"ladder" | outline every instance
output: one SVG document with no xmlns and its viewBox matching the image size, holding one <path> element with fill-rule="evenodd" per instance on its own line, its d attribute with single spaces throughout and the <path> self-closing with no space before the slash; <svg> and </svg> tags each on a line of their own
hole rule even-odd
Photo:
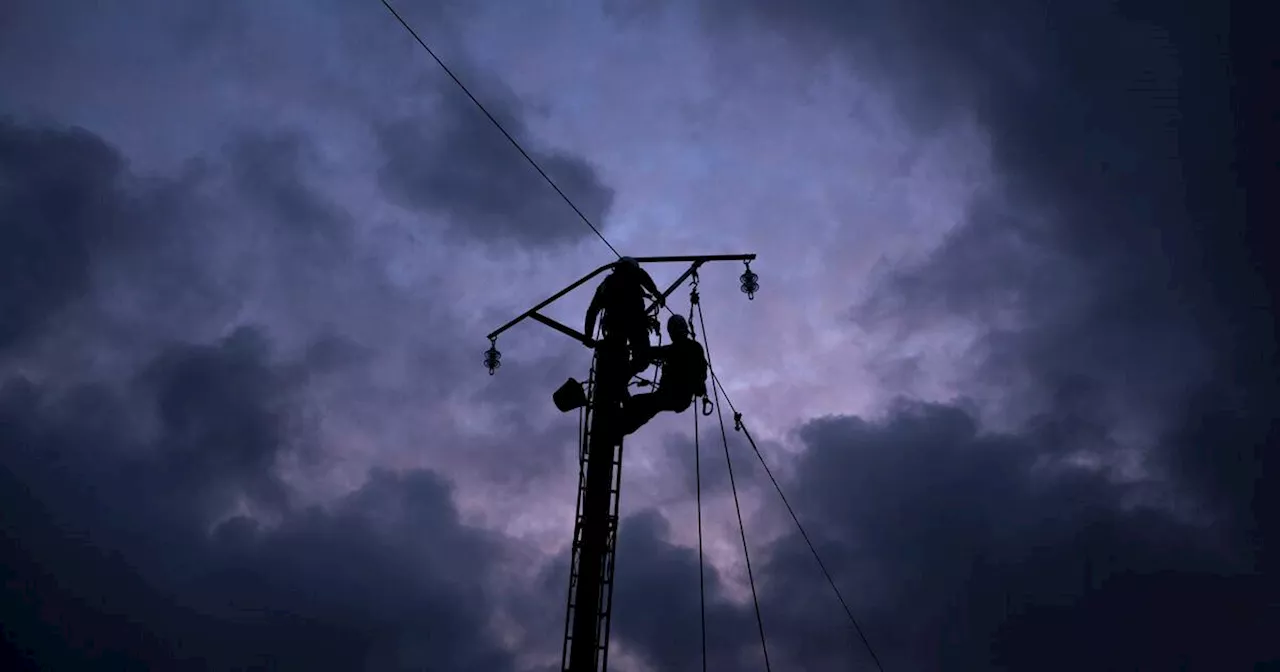
<svg viewBox="0 0 1280 672">
<path fill-rule="evenodd" d="M 570 577 L 565 622 L 565 635 L 562 653 L 562 672 L 570 672 L 569 657 L 573 639 L 574 623 L 577 618 L 593 616 L 576 613 L 577 591 L 583 572 L 595 572 L 599 578 L 600 598 L 595 606 L 596 636 L 595 672 L 607 671 L 608 647 L 610 633 L 614 569 L 619 518 L 622 450 L 622 441 L 612 446 L 607 542 L 600 567 L 581 567 L 581 559 L 584 525 L 583 511 L 587 490 L 587 468 L 589 455 L 591 419 L 595 396 L 596 362 L 594 358 L 587 383 L 587 404 L 579 414 L 580 430 L 578 492 L 571 555 Z"/>
</svg>

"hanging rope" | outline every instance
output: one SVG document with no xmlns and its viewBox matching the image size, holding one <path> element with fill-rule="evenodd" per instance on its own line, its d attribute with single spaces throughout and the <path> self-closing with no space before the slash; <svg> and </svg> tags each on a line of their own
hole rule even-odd
<svg viewBox="0 0 1280 672">
<path fill-rule="evenodd" d="M 700 464 L 699 413 L 695 407 L 693 414 L 694 423 L 695 457 L 695 486 L 697 509 L 698 552 L 699 572 L 702 666 L 703 672 L 707 672 L 706 629 L 705 598 L 705 579 L 702 518 Z"/>
<path fill-rule="evenodd" d="M 719 389 L 713 385 L 712 391 L 715 396 L 715 406 L 719 421 L 731 488 L 740 529 L 745 561 L 754 605 L 765 665 L 767 672 L 771 670 L 762 618 L 750 560 L 748 545 L 745 535 L 745 528 L 741 512 L 727 439 L 723 415 L 719 401 Z M 705 323 L 703 319 L 701 304 L 697 303 L 698 309 L 699 323 L 702 331 L 703 345 L 709 370 L 714 381 L 714 369 L 711 363 L 711 357 L 706 335 Z"/>
<path fill-rule="evenodd" d="M 702 518 L 701 495 L 699 411 L 695 404 L 692 415 L 694 420 L 695 465 L 695 486 L 697 514 L 698 548 L 700 605 L 702 664 L 703 672 L 707 672 L 706 631 L 705 598 L 705 575 Z M 690 337 L 696 339 L 692 329 L 693 308 L 698 302 L 698 277 L 696 271 L 692 274 L 692 280 L 690 300 L 690 314 L 688 322 L 690 332 Z"/>
<path fill-rule="evenodd" d="M 696 290 L 697 278 L 696 270 L 693 279 L 694 289 L 691 293 L 691 317 L 694 305 L 697 306 L 699 325 L 703 334 L 703 342 L 707 356 L 709 373 L 712 380 L 712 390 L 716 397 L 716 412 L 720 412 L 719 397 L 722 393 L 734 416 L 735 430 L 742 432 L 747 439 L 765 472 L 773 484 L 798 529 L 851 624 L 863 643 L 878 670 L 884 672 L 883 666 L 864 632 L 838 588 L 836 583 L 823 562 L 814 545 L 784 493 L 779 482 L 772 472 L 755 442 L 742 420 L 742 414 L 737 410 L 711 364 L 709 348 L 707 344 L 705 323 L 701 305 Z M 763 627 L 760 623 L 762 646 L 764 646 Z M 756 603 L 757 619 L 760 624 L 758 602 Z M 732 470 L 730 466 L 731 487 L 733 484 Z M 746 551 L 745 534 L 744 536 L 744 556 Z M 737 498 L 735 489 L 735 506 L 737 506 Z M 748 558 L 748 570 L 750 578 L 750 566 Z M 728 458 L 726 437 L 726 457 Z M 741 526 L 741 516 L 739 512 L 739 520 Z M 753 583 L 753 600 L 755 595 Z M 723 419 L 721 425 L 723 434 Z"/>
<path fill-rule="evenodd" d="M 774 486 L 833 591 L 848 618 L 864 645 L 878 670 L 883 672 L 884 668 L 864 632 L 838 588 L 836 583 L 820 557 L 814 545 L 782 490 L 781 486 L 769 468 L 757 446 L 742 420 L 742 415 L 734 406 L 723 386 L 712 369 L 711 374 L 714 389 L 724 393 L 725 399 L 734 415 L 735 431 L 741 431 L 747 439 L 761 464 Z"/>
</svg>

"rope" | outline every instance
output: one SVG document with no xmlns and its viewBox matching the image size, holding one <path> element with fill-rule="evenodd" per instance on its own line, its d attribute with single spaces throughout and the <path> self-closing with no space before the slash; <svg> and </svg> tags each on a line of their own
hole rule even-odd
<svg viewBox="0 0 1280 672">
<path fill-rule="evenodd" d="M 662 361 L 654 359 L 654 363 L 653 386 L 656 392 L 657 385 L 661 382 L 661 377 L 663 370 Z M 663 340 L 661 327 L 660 325 L 657 334 L 658 348 L 662 348 Z"/>
<path fill-rule="evenodd" d="M 761 464 L 774 486 L 832 589 L 840 604 L 878 669 L 883 672 L 884 669 L 872 646 L 819 555 L 814 545 L 784 493 L 779 483 L 765 461 L 761 453 L 742 420 L 742 414 L 737 411 L 720 381 L 711 369 L 713 388 L 723 393 L 725 399 L 734 415 L 735 430 L 740 431 L 745 435 Z"/>
<path fill-rule="evenodd" d="M 701 626 L 701 637 L 703 672 L 707 671 L 706 637 L 704 560 L 702 518 L 701 497 L 699 410 L 696 405 L 693 409 L 695 449 L 695 467 L 698 539 Z M 690 315 L 688 321 L 690 338 L 695 338 L 692 327 L 693 308 L 698 302 L 698 294 L 697 290 L 698 278 L 695 270 L 692 279 L 692 285 L 690 301 Z"/>
<path fill-rule="evenodd" d="M 735 431 L 741 431 L 745 436 L 792 518 L 849 620 L 879 671 L 884 672 L 883 666 L 864 632 L 838 588 L 836 583 L 823 562 L 814 545 L 784 493 L 780 485 L 742 420 L 742 415 L 736 408 L 710 363 L 710 355 L 703 313 L 696 289 L 697 283 L 696 271 L 693 278 L 694 289 L 691 294 L 691 315 L 695 304 L 697 309 L 704 347 L 707 353 L 708 367 L 712 383 L 712 389 L 716 396 L 717 414 L 720 410 L 719 397 L 722 393 L 734 416 Z M 762 625 L 761 627 L 762 646 L 764 641 Z M 737 506 L 737 498 L 735 490 L 735 506 Z M 730 477 L 732 486 L 732 472 L 730 468 Z M 759 612 L 757 603 L 757 616 L 759 621 Z M 748 561 L 748 570 L 750 575 L 750 566 Z"/>
<path fill-rule="evenodd" d="M 704 559 L 701 496 L 700 460 L 699 417 L 698 409 L 694 408 L 695 469 L 696 489 L 699 569 L 700 605 L 702 664 L 703 672 L 707 672 L 706 631 Z"/>
<path fill-rule="evenodd" d="M 727 435 L 724 425 L 723 415 L 719 401 L 719 390 L 713 385 L 713 390 L 720 427 L 730 482 L 742 540 L 745 560 L 761 642 L 766 671 L 771 670 L 762 618 L 750 560 L 744 525 L 727 441 Z M 714 369 L 711 364 L 711 358 L 700 301 L 698 307 L 699 321 L 702 332 L 703 343 L 709 370 L 714 380 Z"/>
<path fill-rule="evenodd" d="M 590 220 L 555 183 L 539 165 L 503 127 L 498 121 L 470 91 L 386 0 L 380 1 L 401 24 L 495 126 L 510 142 L 578 216 L 615 255 L 621 258 L 622 256 Z"/>
</svg>

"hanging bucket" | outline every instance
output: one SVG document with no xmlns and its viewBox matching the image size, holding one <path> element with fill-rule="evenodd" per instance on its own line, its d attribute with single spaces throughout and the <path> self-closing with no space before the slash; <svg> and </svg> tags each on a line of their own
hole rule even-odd
<svg viewBox="0 0 1280 672">
<path fill-rule="evenodd" d="M 570 377 L 561 387 L 557 389 L 553 395 L 553 401 L 556 407 L 562 412 L 568 412 L 583 407 L 588 403 L 581 383 Z"/>
</svg>

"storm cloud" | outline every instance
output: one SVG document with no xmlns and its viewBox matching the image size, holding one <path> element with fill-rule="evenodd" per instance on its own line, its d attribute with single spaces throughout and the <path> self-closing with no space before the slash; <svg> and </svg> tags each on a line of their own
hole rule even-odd
<svg viewBox="0 0 1280 672">
<path fill-rule="evenodd" d="M 453 233 L 483 241 L 513 242 L 524 247 L 563 244 L 594 235 L 575 213 L 477 107 L 459 91 L 441 89 L 435 113 L 425 119 L 398 119 L 378 127 L 377 140 L 387 160 L 380 174 L 382 185 L 391 198 L 411 208 L 444 214 Z M 547 149 L 525 148 L 537 163 L 593 224 L 602 228 L 613 198 L 613 190 L 601 182 L 594 168 L 581 158 Z M 528 134 L 522 119 L 524 112 L 512 102 L 509 91 L 496 102 L 485 106 L 519 142 Z"/>
<path fill-rule="evenodd" d="M 7 643 L 40 666 L 85 669 L 239 669 L 256 666 L 279 668 L 400 669 L 440 663 L 451 669 L 510 669 L 511 661 L 485 629 L 488 610 L 482 579 L 499 550 L 497 542 L 460 525 L 452 506 L 448 484 L 432 472 L 376 473 L 359 489 L 324 508 L 295 506 L 275 469 L 290 452 L 291 423 L 297 416 L 287 367 L 272 361 L 259 334 L 239 332 L 214 346 L 178 346 L 162 354 L 129 395 L 89 386 L 57 394 L 20 380 L 9 380 L 3 391 L 5 615 Z M 150 421 L 155 433 L 140 433 L 127 419 Z"/>
<path fill-rule="evenodd" d="M 321 506 L 292 485 L 288 475 L 331 465 L 316 396 L 353 394 L 372 362 L 368 350 L 341 333 L 321 328 L 299 347 L 277 348 L 267 327 L 236 325 L 245 286 L 269 290 L 292 309 L 291 324 L 304 323 L 316 290 L 328 289 L 331 308 L 345 283 L 357 282 L 386 302 L 405 301 L 367 260 L 352 254 L 350 217 L 306 187 L 304 158 L 313 145 L 297 133 L 245 133 L 218 156 L 198 160 L 177 180 L 136 175 L 118 150 L 86 130 L 5 122 L 5 174 L 6 295 L 9 362 L 26 362 L 33 379 L 7 368 L 0 413 L 3 472 L 6 651 L 15 667 L 231 669 L 259 666 L 293 669 L 406 669 L 439 663 L 451 669 L 513 670 L 514 660 L 490 625 L 497 598 L 490 591 L 507 548 L 505 540 L 461 523 L 448 478 L 427 469 L 372 470 L 358 488 Z M 219 259 L 217 248 L 238 232 L 259 241 L 252 254 Z M 65 360 L 119 358 L 111 367 L 60 374 Z M 521 463 L 525 472 L 535 469 L 556 453 L 534 452 Z M 234 194 L 235 208 L 218 208 L 216 194 Z M 199 339 L 223 329 L 230 320 L 230 332 L 203 345 Z M 441 359 L 417 364 L 439 373 Z M 129 294 L 142 306 L 118 305 Z M 289 300 L 299 281 L 308 290 Z M 89 339 L 67 331 L 89 328 Z"/>
<path fill-rule="evenodd" d="M 977 327 L 980 336 L 969 348 L 965 386 L 980 403 L 893 411 L 882 426 L 854 418 L 820 421 L 803 430 L 808 447 L 792 489 L 805 494 L 816 525 L 828 527 L 831 553 L 847 558 L 848 585 L 860 587 L 873 632 L 912 669 L 982 668 L 998 662 L 1016 669 L 1134 666 L 1244 667 L 1278 655 L 1263 633 L 1275 628 L 1274 508 L 1264 506 L 1276 398 L 1271 306 L 1232 157 L 1239 151 L 1223 48 L 1227 8 L 1178 3 L 1143 8 L 1070 2 L 1029 6 L 811 2 L 789 6 L 709 6 L 718 31 L 769 27 L 809 56 L 834 53 L 888 86 L 908 120 L 933 129 L 950 117 L 971 112 L 989 135 L 999 182 L 976 199 L 965 220 L 926 260 L 883 270 L 878 289 L 851 313 L 866 330 L 888 328 L 903 336 L 959 323 Z M 804 622 L 799 589 L 787 589 L 794 623 Z M 983 430 L 973 408 L 1012 433 Z M 795 576 L 799 557 L 771 575 Z M 917 354 L 905 349 L 890 355 L 908 364 Z"/>
<path fill-rule="evenodd" d="M 402 11 L 574 202 L 627 254 L 756 251 L 763 289 L 748 310 L 722 306 L 736 276 L 705 267 L 702 288 L 717 369 L 885 669 L 1243 669 L 1280 660 L 1275 575 L 1272 428 L 1275 424 L 1274 326 L 1258 228 L 1248 223 L 1238 122 L 1237 25 L 1224 8 L 1103 3 L 708 2 L 505 5 L 406 2 Z M 555 670 L 559 654 L 576 477 L 575 422 L 550 406 L 550 391 L 589 365 L 589 353 L 523 325 L 503 337 L 504 367 L 491 379 L 480 364 L 484 333 L 607 258 L 588 228 L 378 3 L 222 7 L 213 14 L 139 0 L 126 12 L 71 2 L 24 5 L 0 29 L 0 72 L 17 86 L 1 91 L 0 212 L 0 607 L 7 668 Z M 628 441 L 611 656 L 614 670 L 700 669 L 699 592 L 689 415 L 658 418 Z M 740 432 L 728 432 L 770 659 L 775 669 L 876 669 Z M 700 417 L 709 669 L 764 669 L 718 428 Z"/>
<path fill-rule="evenodd" d="M 1118 480 L 1103 470 L 1088 470 L 1053 458 L 1065 439 L 1051 427 L 1014 434 L 984 430 L 967 409 L 902 400 L 883 420 L 835 417 L 812 421 L 799 431 L 806 450 L 781 485 L 885 669 L 1078 669 L 1114 666 L 1246 669 L 1277 654 L 1267 634 L 1280 625 L 1265 577 L 1253 569 L 1250 557 L 1221 523 L 1169 512 L 1164 483 Z M 641 512 L 620 530 L 620 544 L 633 564 L 619 563 L 614 632 L 622 646 L 635 645 L 649 664 L 660 669 L 700 669 L 697 553 L 692 549 L 672 545 L 657 514 Z M 794 530 L 766 544 L 749 539 L 771 664 L 815 670 L 877 669 L 801 537 Z M 743 670 L 762 666 L 754 608 L 743 596 L 727 597 L 720 571 L 708 566 L 706 589 L 709 661 Z M 729 508 L 707 506 L 703 521 L 734 515 Z M 703 472 L 723 474 L 724 466 L 704 461 Z"/>
<path fill-rule="evenodd" d="M 134 220 L 128 209 L 123 160 L 114 149 L 84 130 L 26 129 L 7 118 L 0 121 L 0 179 L 6 187 L 0 206 L 2 264 L 3 280 L 0 284 L 0 308 L 6 317 L 0 330 L 0 347 L 11 347 L 45 326 L 57 311 L 88 290 L 91 259 L 97 250 L 128 242 Z"/>
<path fill-rule="evenodd" d="M 1275 653 L 1265 634 L 1278 624 L 1260 577 L 1251 573 L 1250 561 L 1212 525 L 1176 519 L 1158 505 L 1145 483 L 1125 483 L 1045 458 L 1061 439 L 1050 432 L 1013 435 L 981 431 L 973 418 L 960 409 L 910 403 L 880 422 L 837 417 L 813 423 L 801 430 L 810 449 L 801 460 L 792 487 L 798 509 L 811 513 L 810 533 L 845 592 L 888 668 L 923 669 L 1075 669 L 1114 666 L 1242 669 Z M 800 538 L 781 539 L 764 570 L 778 639 L 798 655 L 810 655 L 813 669 L 840 669 L 861 659 L 839 610 Z M 845 664 L 837 664 L 828 657 L 845 640 Z M 822 637 L 833 646 L 808 647 L 814 637 Z"/>
</svg>

